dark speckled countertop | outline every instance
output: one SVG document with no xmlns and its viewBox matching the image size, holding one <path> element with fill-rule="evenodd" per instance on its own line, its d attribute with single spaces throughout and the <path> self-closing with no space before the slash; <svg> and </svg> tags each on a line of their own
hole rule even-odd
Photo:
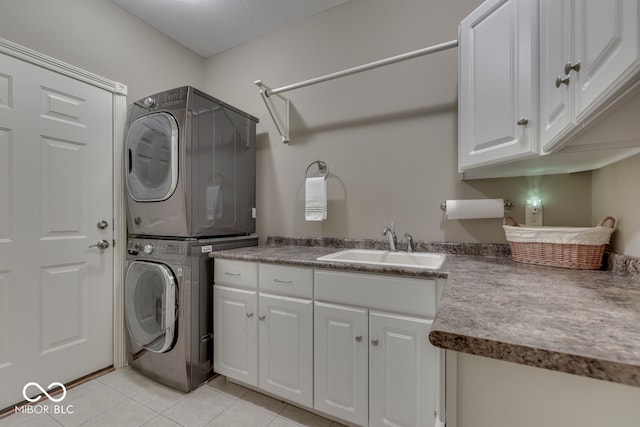
<svg viewBox="0 0 640 427">
<path fill-rule="evenodd" d="M 317 261 L 317 257 L 348 248 L 357 247 L 377 249 L 384 248 L 385 241 L 327 239 L 294 239 L 270 237 L 264 246 L 213 252 L 211 257 L 371 273 L 398 274 L 419 277 L 444 277 L 447 281 L 429 337 L 432 343 L 441 348 L 640 387 L 640 283 L 637 276 L 639 259 L 609 254 L 605 263 L 606 271 L 586 271 L 529 265 L 511 262 L 507 245 L 418 243 L 417 250 L 448 253 L 445 263 L 439 271 Z"/>
</svg>

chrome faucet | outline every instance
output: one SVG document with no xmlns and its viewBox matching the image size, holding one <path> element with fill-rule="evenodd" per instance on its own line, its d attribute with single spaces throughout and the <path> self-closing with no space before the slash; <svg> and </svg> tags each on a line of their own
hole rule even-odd
<svg viewBox="0 0 640 427">
<path fill-rule="evenodd" d="M 404 236 L 407 240 L 407 252 L 412 253 L 414 250 L 413 246 L 414 242 L 413 243 L 413 238 L 410 234 L 405 232 L 404 235 Z"/>
<path fill-rule="evenodd" d="M 395 224 L 391 223 L 391 228 L 387 227 L 383 228 L 382 233 L 383 236 L 387 236 L 389 240 L 390 247 L 390 251 L 393 252 L 397 252 L 397 237 L 394 230 L 394 225 Z"/>
</svg>

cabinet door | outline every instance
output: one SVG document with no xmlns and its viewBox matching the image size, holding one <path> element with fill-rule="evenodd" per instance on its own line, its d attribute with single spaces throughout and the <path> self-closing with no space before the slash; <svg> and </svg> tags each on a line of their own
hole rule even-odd
<svg viewBox="0 0 640 427">
<path fill-rule="evenodd" d="M 368 422 L 368 322 L 366 309 L 315 302 L 314 307 L 314 382 L 315 397 L 314 408 L 361 426 L 366 426 Z"/>
<path fill-rule="evenodd" d="M 218 373 L 254 386 L 258 386 L 258 368 L 257 357 L 258 351 L 257 344 L 258 340 L 257 315 L 257 292 L 230 288 L 215 285 L 214 290 L 214 370 Z"/>
<path fill-rule="evenodd" d="M 530 156 L 537 153 L 536 134 L 537 113 L 534 92 L 537 88 L 535 66 L 537 62 L 536 50 L 537 28 L 537 3 L 532 0 L 491 0 L 484 3 L 461 22 L 459 40 L 459 171 L 475 167 L 488 165 Z"/>
<path fill-rule="evenodd" d="M 313 403 L 313 306 L 311 300 L 290 298 L 260 293 L 259 298 L 259 341 L 260 345 L 259 364 L 259 387 L 264 390 L 308 407 L 312 407 Z"/>
<path fill-rule="evenodd" d="M 581 61 L 581 68 L 577 74 L 576 97 L 576 112 L 578 120 L 587 115 L 616 90 L 616 83 L 625 80 L 632 71 L 632 65 L 638 65 L 640 38 L 637 0 L 574 0 L 576 4 L 575 39 L 575 54 L 571 62 Z"/>
<path fill-rule="evenodd" d="M 541 145 L 546 149 L 545 145 L 573 126 L 575 116 L 571 80 L 575 80 L 573 75 L 569 75 L 569 85 L 563 84 L 556 86 L 556 80 L 565 76 L 564 66 L 573 58 L 573 24 L 575 11 L 571 0 L 541 0 L 540 7 L 540 131 Z"/>
<path fill-rule="evenodd" d="M 428 336 L 432 321 L 430 320 L 372 311 L 369 316 L 369 335 L 370 340 L 369 361 L 370 384 L 369 388 L 370 426 L 433 426 L 435 422 L 436 398 L 437 383 L 436 378 L 436 348 L 429 343 Z"/>
</svg>

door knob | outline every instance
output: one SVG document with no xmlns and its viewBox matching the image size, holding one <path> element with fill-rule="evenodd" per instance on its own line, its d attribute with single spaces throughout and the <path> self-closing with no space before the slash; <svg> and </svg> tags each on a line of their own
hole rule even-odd
<svg viewBox="0 0 640 427">
<path fill-rule="evenodd" d="M 568 86 L 570 81 L 570 77 L 565 75 L 566 76 L 558 76 L 555 83 L 556 88 L 558 88 L 563 84 L 567 85 Z"/>
<path fill-rule="evenodd" d="M 371 344 L 374 346 L 378 346 L 379 342 L 379 340 L 377 339 L 373 339 L 372 341 L 371 339 Z"/>
<path fill-rule="evenodd" d="M 104 220 L 100 220 L 99 222 L 98 220 L 97 227 L 99 229 L 106 229 L 108 226 L 108 222 Z"/>
<path fill-rule="evenodd" d="M 580 61 L 579 61 L 574 64 L 572 64 L 569 62 L 565 64 L 564 71 L 567 76 L 571 70 L 578 72 L 580 71 L 581 64 Z"/>
<path fill-rule="evenodd" d="M 110 245 L 108 241 L 103 239 L 100 239 L 96 244 L 88 246 L 90 247 L 88 248 L 97 247 L 101 249 L 107 249 Z"/>
<path fill-rule="evenodd" d="M 356 336 L 355 339 L 356 342 L 361 342 L 363 338 L 363 336 Z"/>
</svg>

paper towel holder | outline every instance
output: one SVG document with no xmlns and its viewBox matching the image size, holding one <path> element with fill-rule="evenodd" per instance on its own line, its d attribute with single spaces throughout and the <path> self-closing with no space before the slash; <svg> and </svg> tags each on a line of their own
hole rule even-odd
<svg viewBox="0 0 640 427">
<path fill-rule="evenodd" d="M 513 203 L 509 200 L 504 200 L 504 208 L 506 209 L 510 209 L 513 207 Z M 446 201 L 440 204 L 440 208 L 441 210 L 446 212 Z"/>
</svg>

